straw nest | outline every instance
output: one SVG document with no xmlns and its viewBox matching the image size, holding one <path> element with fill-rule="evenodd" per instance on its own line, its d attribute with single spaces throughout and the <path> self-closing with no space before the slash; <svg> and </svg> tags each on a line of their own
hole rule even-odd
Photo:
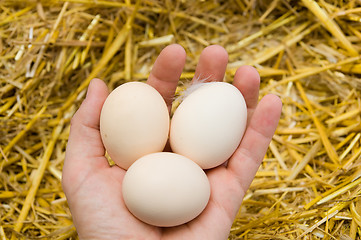
<svg viewBox="0 0 361 240">
<path fill-rule="evenodd" d="M 145 81 L 160 50 L 170 43 L 179 43 L 186 49 L 188 58 L 182 78 L 185 82 L 192 78 L 201 50 L 210 44 L 221 44 L 229 53 L 229 63 L 225 80 L 231 82 L 237 67 L 246 64 L 256 66 L 262 78 L 261 96 L 271 92 L 280 96 L 284 104 L 282 117 L 266 156 L 247 194 L 229 235 L 231 239 L 360 239 L 361 233 L 361 167 L 360 116 L 361 62 L 359 57 L 361 36 L 361 3 L 356 0 L 344 1 L 318 0 L 287 1 L 283 0 L 179 1 L 157 0 L 141 1 L 136 9 L 134 1 L 117 2 L 108 0 L 64 0 L 38 1 L 2 0 L 0 4 L 0 183 L 0 239 L 69 239 L 77 238 L 60 182 L 63 159 L 69 131 L 70 119 L 83 99 L 89 81 L 95 77 L 103 78 L 111 89 L 127 81 Z"/>
</svg>

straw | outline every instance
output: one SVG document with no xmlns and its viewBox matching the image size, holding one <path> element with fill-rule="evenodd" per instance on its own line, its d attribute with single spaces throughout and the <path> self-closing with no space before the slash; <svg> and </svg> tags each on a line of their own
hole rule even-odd
<svg viewBox="0 0 361 240">
<path fill-rule="evenodd" d="M 20 231 L 23 225 L 23 223 L 28 214 L 28 213 L 33 202 L 41 181 L 50 158 L 56 142 L 59 135 L 62 130 L 63 126 L 63 122 L 61 122 L 53 131 L 52 136 L 44 153 L 44 157 L 40 163 L 39 167 L 33 180 L 30 188 L 28 193 L 26 197 L 22 208 L 16 223 L 14 227 L 14 231 Z M 13 234 L 11 239 L 16 239 L 14 234 Z"/>
<path fill-rule="evenodd" d="M 357 50 L 355 49 L 345 36 L 339 27 L 328 15 L 314 0 L 302 0 L 302 1 L 305 5 L 312 13 L 316 15 L 317 19 L 322 22 L 325 26 L 340 42 L 347 51 L 353 56 L 357 56 L 358 54 Z"/>
<path fill-rule="evenodd" d="M 80 92 L 84 90 L 88 85 L 92 79 L 96 77 L 103 69 L 108 62 L 114 55 L 117 51 L 124 43 L 125 42 L 131 28 L 132 23 L 135 15 L 136 13 L 136 8 L 132 13 L 131 17 L 129 18 L 125 24 L 122 29 L 109 47 L 106 52 L 103 56 L 99 61 L 96 66 L 84 81 L 68 99 L 64 104 L 62 108 L 60 113 L 64 111 L 69 108 Z"/>
</svg>

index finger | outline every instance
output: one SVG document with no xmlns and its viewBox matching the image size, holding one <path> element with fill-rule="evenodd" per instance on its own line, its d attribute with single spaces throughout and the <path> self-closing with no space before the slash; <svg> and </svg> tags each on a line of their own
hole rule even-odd
<svg viewBox="0 0 361 240">
<path fill-rule="evenodd" d="M 163 97 L 166 103 L 169 110 L 171 109 L 172 102 L 177 85 L 185 64 L 186 56 L 185 50 L 181 46 L 177 44 L 172 44 L 163 49 L 160 54 L 157 58 L 155 62 L 152 70 L 147 81 L 147 83 L 156 89 Z"/>
</svg>

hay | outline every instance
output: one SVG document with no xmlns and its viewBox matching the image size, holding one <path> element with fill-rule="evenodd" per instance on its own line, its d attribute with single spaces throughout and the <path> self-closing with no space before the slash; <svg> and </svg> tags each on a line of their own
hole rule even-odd
<svg viewBox="0 0 361 240">
<path fill-rule="evenodd" d="M 23 1 L 17 0 L 2 0 L 0 4 L 0 149 L 0 239 L 73 239 L 77 237 L 60 183 L 62 166 L 71 118 L 84 97 L 87 85 L 93 77 L 103 78 L 111 89 L 125 81 L 145 81 L 155 59 L 163 47 L 174 42 L 181 44 L 187 51 L 187 62 L 181 78 L 185 82 L 192 78 L 201 50 L 210 44 L 221 44 L 229 53 L 229 62 L 225 80 L 231 82 L 237 67 L 247 63 L 255 66 L 262 76 L 261 97 L 271 92 L 281 97 L 284 105 L 281 121 L 263 162 L 247 194 L 229 235 L 231 239 L 360 239 L 361 233 L 361 169 L 360 115 L 361 63 L 359 55 L 361 36 L 361 10 L 359 1 L 304 0 L 300 1 L 272 0 L 194 1 L 140 1 L 139 7 L 129 0 L 124 2 L 80 0 Z"/>
</svg>

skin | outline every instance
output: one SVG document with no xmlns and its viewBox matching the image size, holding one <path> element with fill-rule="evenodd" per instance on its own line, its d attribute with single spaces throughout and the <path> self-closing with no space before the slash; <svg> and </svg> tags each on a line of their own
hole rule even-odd
<svg viewBox="0 0 361 240">
<path fill-rule="evenodd" d="M 89 86 L 86 98 L 72 119 L 71 127 L 64 165 L 62 182 L 74 223 L 80 239 L 173 239 L 227 239 L 231 227 L 242 202 L 243 198 L 253 179 L 264 157 L 279 120 L 282 106 L 281 100 L 276 95 L 268 95 L 258 102 L 260 79 L 258 72 L 251 66 L 242 66 L 236 72 L 233 83 L 244 95 L 248 109 L 248 125 L 241 144 L 227 163 L 206 172 L 211 185 L 211 196 L 208 204 L 204 211 L 196 218 L 190 222 L 176 227 L 168 228 L 161 228 L 148 225 L 135 218 L 127 209 L 122 199 L 121 186 L 126 171 L 116 166 L 110 167 L 104 155 L 105 151 L 99 131 L 99 123 L 101 108 L 109 92 L 104 82 L 98 79 L 93 79 Z M 161 93 L 170 109 L 177 84 L 185 63 L 186 53 L 181 46 L 174 44 L 166 47 L 160 54 L 157 59 L 147 82 Z M 207 77 L 208 81 L 222 81 L 224 76 L 228 60 L 228 53 L 220 46 L 215 45 L 205 48 L 201 54 L 194 79 Z"/>
</svg>

